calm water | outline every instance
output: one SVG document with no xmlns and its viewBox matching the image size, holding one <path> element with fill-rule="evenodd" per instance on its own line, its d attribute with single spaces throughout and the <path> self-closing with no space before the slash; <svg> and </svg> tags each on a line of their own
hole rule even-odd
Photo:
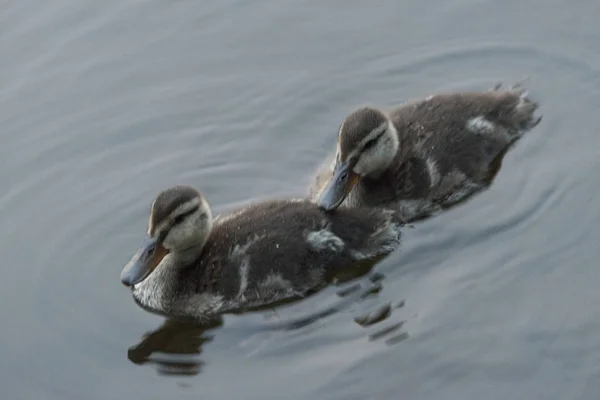
<svg viewBox="0 0 600 400">
<path fill-rule="evenodd" d="M 519 0 L 400 1 L 226 0 L 217 2 L 179 1 L 5 0 L 0 2 L 0 300 L 0 398 L 4 399 L 493 399 L 596 399 L 600 388 L 600 270 L 598 262 L 600 175 L 600 6 L 597 1 Z M 189 183 L 201 189 L 218 212 L 252 199 L 305 193 L 311 173 L 334 146 L 337 127 L 350 108 L 368 102 L 383 106 L 445 90 L 489 88 L 499 81 L 512 82 L 526 76 L 546 118 L 509 153 L 492 188 L 458 208 L 406 230 L 403 248 L 373 269 L 384 276 L 380 291 L 362 299 L 358 291 L 341 298 L 337 292 L 352 285 L 371 286 L 369 275 L 276 310 L 226 316 L 220 325 L 207 330 L 174 324 L 139 309 L 119 281 L 120 270 L 140 244 L 153 195 L 173 183 Z M 354 319 L 388 304 L 394 306 L 386 319 L 363 328 Z"/>
</svg>

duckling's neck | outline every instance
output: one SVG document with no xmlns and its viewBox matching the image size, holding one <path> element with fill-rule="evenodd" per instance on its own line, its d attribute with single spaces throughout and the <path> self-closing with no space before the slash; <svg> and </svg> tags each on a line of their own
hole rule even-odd
<svg viewBox="0 0 600 400">
<path fill-rule="evenodd" d="M 344 206 L 353 207 L 367 206 L 371 207 L 381 205 L 382 203 L 391 202 L 394 198 L 395 194 L 390 188 L 388 181 L 388 176 L 382 174 L 374 178 L 370 176 L 359 178 L 357 182 L 348 194 L 343 203 Z"/>
<path fill-rule="evenodd" d="M 203 250 L 204 240 L 201 245 L 190 247 L 186 249 L 178 250 L 171 253 L 170 254 L 174 264 L 181 267 L 186 266 L 197 260 L 200 256 Z"/>
<path fill-rule="evenodd" d="M 175 311 L 178 298 L 176 294 L 181 288 L 181 283 L 178 278 L 181 269 L 187 267 L 198 258 L 203 250 L 202 246 L 199 246 L 168 253 L 150 275 L 143 281 L 135 285 L 133 289 L 133 297 L 145 308 L 163 313 L 171 313 Z"/>
<path fill-rule="evenodd" d="M 355 186 L 352 188 L 343 202 L 343 205 L 352 208 L 361 206 L 367 204 L 368 198 L 364 195 L 365 193 L 364 184 L 363 186 L 362 178 L 359 179 Z"/>
<path fill-rule="evenodd" d="M 175 291 L 175 286 L 178 264 L 174 262 L 174 259 L 171 254 L 167 254 L 159 264 L 146 279 L 139 283 L 134 285 L 132 292 L 135 299 L 141 306 L 152 311 L 167 312 L 172 308 L 171 300 L 174 296 L 170 295 Z"/>
</svg>

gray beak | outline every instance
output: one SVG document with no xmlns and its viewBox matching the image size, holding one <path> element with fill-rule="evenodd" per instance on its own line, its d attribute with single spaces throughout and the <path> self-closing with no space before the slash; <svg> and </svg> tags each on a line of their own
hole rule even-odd
<svg viewBox="0 0 600 400">
<path fill-rule="evenodd" d="M 320 208 L 327 210 L 332 210 L 338 208 L 347 196 L 358 180 L 359 176 L 352 170 L 354 163 L 346 162 L 345 163 L 337 164 L 334 170 L 333 175 L 326 186 L 323 190 L 319 198 L 317 203 Z"/>
<path fill-rule="evenodd" d="M 121 282 L 126 286 L 132 286 L 144 280 L 160 263 L 168 251 L 163 247 L 158 238 L 154 237 L 147 237 L 145 242 L 132 258 L 122 271 L 121 276 Z"/>
</svg>

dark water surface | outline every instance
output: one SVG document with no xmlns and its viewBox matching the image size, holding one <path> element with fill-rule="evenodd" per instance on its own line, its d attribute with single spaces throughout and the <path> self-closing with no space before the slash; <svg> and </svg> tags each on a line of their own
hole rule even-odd
<svg viewBox="0 0 600 400">
<path fill-rule="evenodd" d="M 12 399 L 597 399 L 600 392 L 600 218 L 598 202 L 600 191 L 600 2 L 589 0 L 330 1 L 54 0 L 1 0 L 0 5 L 0 307 L 0 398 Z M 528 75 L 533 96 L 539 100 L 546 119 L 508 154 L 492 188 L 463 205 L 406 231 L 403 248 L 373 269 L 384 276 L 380 291 L 361 300 L 359 291 L 338 297 L 339 290 L 353 285 L 370 286 L 369 275 L 276 310 L 225 316 L 221 325 L 206 330 L 169 323 L 138 308 L 119 281 L 120 270 L 141 242 L 152 197 L 161 189 L 174 183 L 189 183 L 201 189 L 218 212 L 250 199 L 305 193 L 310 174 L 333 148 L 338 125 L 352 107 L 368 102 L 384 106 L 444 90 L 489 88 L 499 81 L 512 82 Z M 394 306 L 383 321 L 361 327 L 354 319 L 389 303 Z"/>
</svg>

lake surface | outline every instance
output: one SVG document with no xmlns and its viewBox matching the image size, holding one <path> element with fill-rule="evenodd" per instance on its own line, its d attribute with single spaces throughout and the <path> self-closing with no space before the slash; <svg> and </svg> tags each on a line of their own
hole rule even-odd
<svg viewBox="0 0 600 400">
<path fill-rule="evenodd" d="M 4 399 L 489 399 L 596 399 L 600 390 L 600 206 L 600 5 L 597 1 L 517 0 L 402 1 L 226 0 L 217 2 L 140 0 L 4 0 L 0 4 L 0 282 L 0 398 Z M 329 288 L 305 300 L 271 310 L 224 317 L 221 324 L 208 329 L 173 324 L 140 309 L 119 281 L 121 269 L 142 241 L 151 202 L 158 191 L 177 182 L 191 184 L 203 191 L 216 211 L 275 195 L 304 195 L 312 172 L 333 149 L 338 125 L 351 109 L 364 103 L 386 106 L 440 91 L 490 88 L 499 80 L 510 84 L 526 76 L 534 98 L 540 101 L 544 120 L 509 152 L 492 187 L 461 206 L 405 230 L 404 246 L 362 278 Z M 340 291 L 357 284 L 368 290 L 372 273 L 382 274 L 381 288 L 363 299 L 358 291 L 340 297 Z M 386 319 L 363 327 L 354 319 L 389 304 L 393 306 Z"/>
</svg>

